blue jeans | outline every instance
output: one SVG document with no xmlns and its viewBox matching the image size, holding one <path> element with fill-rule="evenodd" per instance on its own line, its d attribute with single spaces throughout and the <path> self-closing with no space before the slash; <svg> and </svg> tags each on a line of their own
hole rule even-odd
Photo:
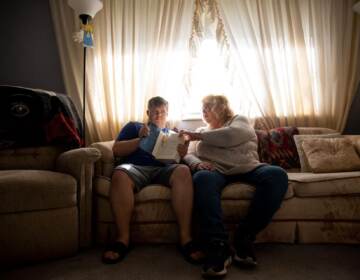
<svg viewBox="0 0 360 280">
<path fill-rule="evenodd" d="M 241 229 L 246 231 L 246 233 L 254 239 L 256 235 L 270 223 L 271 219 L 280 206 L 288 187 L 288 180 L 287 173 L 280 167 L 268 165 L 262 165 L 247 173 L 236 175 L 226 176 L 216 171 L 201 170 L 196 172 L 193 176 L 194 186 L 194 209 L 197 216 L 200 229 L 200 236 L 201 240 L 206 241 L 217 239 L 228 240 L 228 235 L 223 225 L 221 202 L 221 193 L 224 187 L 230 182 L 239 181 L 253 185 L 255 188 L 255 193 L 250 205 L 248 213 L 244 220 L 239 222 Z"/>
</svg>

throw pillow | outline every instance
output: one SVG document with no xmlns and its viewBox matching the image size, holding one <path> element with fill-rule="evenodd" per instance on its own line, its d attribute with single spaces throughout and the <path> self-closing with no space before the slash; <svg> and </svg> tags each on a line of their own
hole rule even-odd
<svg viewBox="0 0 360 280">
<path fill-rule="evenodd" d="M 299 157 L 297 151 L 293 136 L 299 133 L 297 127 L 282 127 L 278 128 L 275 128 L 268 131 L 264 130 L 255 130 L 258 138 L 258 152 L 260 161 L 263 162 L 279 166 L 285 169 L 296 168 L 300 167 Z"/>
<path fill-rule="evenodd" d="M 294 139 L 297 150 L 298 155 L 301 169 L 301 172 L 312 172 L 311 168 L 308 163 L 303 150 L 302 143 L 304 139 L 313 138 L 328 138 L 341 137 L 340 133 L 334 133 L 332 134 L 321 134 L 317 135 L 311 134 L 298 135 L 294 135 Z"/>
<path fill-rule="evenodd" d="M 308 138 L 303 141 L 302 146 L 307 159 L 309 164 L 311 168 L 314 173 L 339 172 L 344 172 L 349 171 L 360 170 L 360 159 L 350 139 L 342 138 L 331 138 L 327 139 L 315 138 Z"/>
</svg>

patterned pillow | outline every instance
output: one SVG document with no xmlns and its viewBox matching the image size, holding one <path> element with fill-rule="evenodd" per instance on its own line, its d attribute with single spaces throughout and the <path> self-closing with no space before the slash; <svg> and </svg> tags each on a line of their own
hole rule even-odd
<svg viewBox="0 0 360 280">
<path fill-rule="evenodd" d="M 268 131 L 262 130 L 255 130 L 258 138 L 258 152 L 260 161 L 279 166 L 285 169 L 296 168 L 300 167 L 299 157 L 294 140 L 293 136 L 299 134 L 298 128 L 294 127 L 282 127 L 278 128 L 275 128 Z"/>
</svg>

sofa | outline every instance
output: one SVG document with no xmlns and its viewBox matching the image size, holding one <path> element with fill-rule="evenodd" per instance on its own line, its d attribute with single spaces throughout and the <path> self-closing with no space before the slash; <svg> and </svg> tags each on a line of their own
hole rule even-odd
<svg viewBox="0 0 360 280">
<path fill-rule="evenodd" d="M 356 244 L 360 243 L 360 171 L 332 172 L 325 173 L 303 172 L 299 167 L 287 169 L 289 180 L 289 187 L 281 206 L 274 216 L 272 222 L 258 235 L 257 242 L 308 243 L 341 243 Z M 134 243 L 174 243 L 178 240 L 176 220 L 170 202 L 170 189 L 160 185 L 152 185 L 145 188 L 135 195 L 135 207 L 131 223 L 131 238 Z M 113 140 L 91 144 L 101 152 L 101 158 L 96 163 L 94 181 L 94 209 L 95 237 L 97 243 L 104 243 L 113 240 L 115 236 L 115 226 L 109 202 L 109 192 L 114 163 L 112 150 Z M 222 193 L 223 218 L 232 239 L 237 222 L 246 215 L 249 204 L 254 192 L 255 187 L 239 182 L 226 186 Z M 336 131 L 325 128 L 297 128 L 297 135 L 323 135 L 336 134 Z M 359 147 L 360 136 L 341 136 L 346 138 Z M 196 235 L 196 219 L 194 219 L 194 229 Z"/>
</svg>

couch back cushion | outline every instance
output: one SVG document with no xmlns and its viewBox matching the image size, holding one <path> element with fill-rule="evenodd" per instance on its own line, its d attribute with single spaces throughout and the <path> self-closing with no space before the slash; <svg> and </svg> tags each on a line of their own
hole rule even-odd
<svg viewBox="0 0 360 280">
<path fill-rule="evenodd" d="M 259 158 L 261 162 L 265 162 L 270 164 L 279 166 L 286 169 L 296 168 L 300 167 L 299 157 L 297 151 L 293 136 L 299 134 L 298 128 L 294 127 L 282 127 L 276 128 L 266 131 L 267 130 L 255 130 L 258 138 L 258 148 Z"/>
<path fill-rule="evenodd" d="M 22 148 L 7 149 L 0 151 L 0 170 L 23 169 L 51 170 L 55 170 L 55 162 L 60 153 L 64 152 L 66 149 L 62 147 L 56 146 L 48 146 L 44 147 Z"/>
</svg>

